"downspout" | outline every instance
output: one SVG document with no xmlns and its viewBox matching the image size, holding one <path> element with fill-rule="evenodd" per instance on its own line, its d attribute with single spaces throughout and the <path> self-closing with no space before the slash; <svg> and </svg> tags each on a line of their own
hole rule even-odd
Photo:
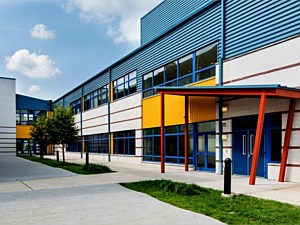
<svg viewBox="0 0 300 225">
<path fill-rule="evenodd" d="M 224 42 L 225 36 L 225 0 L 221 0 L 221 33 L 220 46 L 219 65 L 219 81 L 218 86 L 223 86 L 223 66 L 224 50 L 225 40 Z M 223 129 L 222 125 L 223 115 L 222 109 L 223 103 L 223 97 L 219 97 L 218 112 L 219 121 L 218 119 L 219 129 L 219 170 L 221 175 L 223 172 L 223 143 L 222 139 Z"/>
<path fill-rule="evenodd" d="M 81 103 L 80 118 L 80 134 L 82 142 L 81 145 L 82 146 L 81 149 L 81 158 L 83 158 L 83 154 L 84 148 L 83 150 L 84 144 L 84 139 L 82 137 L 82 133 L 83 135 L 82 130 L 82 119 L 83 103 L 83 86 L 81 86 L 81 98 L 80 96 Z"/>
<path fill-rule="evenodd" d="M 111 154 L 110 156 L 111 148 L 111 144 L 112 146 L 111 139 L 111 126 L 110 109 L 110 102 L 112 98 L 111 93 L 111 89 L 110 91 L 111 85 L 111 69 L 109 69 L 108 72 L 109 77 L 109 81 L 108 88 L 109 86 L 108 95 L 108 105 L 107 103 L 108 109 L 108 136 L 109 140 L 108 143 L 109 141 L 108 145 L 109 143 L 108 150 L 108 162 L 112 161 L 111 160 Z"/>
</svg>

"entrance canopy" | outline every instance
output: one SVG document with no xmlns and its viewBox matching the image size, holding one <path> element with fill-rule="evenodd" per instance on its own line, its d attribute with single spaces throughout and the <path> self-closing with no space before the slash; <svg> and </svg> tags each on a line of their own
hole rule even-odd
<svg viewBox="0 0 300 225">
<path fill-rule="evenodd" d="M 185 120 L 184 143 L 185 171 L 188 171 L 188 96 L 217 97 L 237 97 L 239 98 L 260 97 L 260 103 L 258 113 L 258 118 L 255 139 L 253 150 L 253 158 L 251 167 L 249 184 L 254 186 L 258 162 L 261 139 L 263 131 L 263 127 L 265 112 L 267 98 L 273 98 L 290 99 L 290 103 L 287 122 L 280 168 L 279 181 L 283 182 L 284 180 L 289 146 L 295 109 L 297 99 L 300 99 L 300 89 L 278 85 L 279 84 L 270 84 L 266 85 L 239 85 L 217 86 L 195 86 L 173 87 L 158 87 L 157 90 L 161 97 L 161 173 L 165 173 L 165 163 L 164 156 L 165 158 L 164 127 L 164 95 L 176 95 L 185 96 Z M 222 151 L 221 143 L 220 145 L 220 151 Z M 218 117 L 222 119 L 222 115 Z M 222 165 L 222 159 L 220 159 L 221 163 Z M 219 115 L 222 113 L 220 110 Z M 218 134 L 222 136 L 222 133 Z"/>
</svg>

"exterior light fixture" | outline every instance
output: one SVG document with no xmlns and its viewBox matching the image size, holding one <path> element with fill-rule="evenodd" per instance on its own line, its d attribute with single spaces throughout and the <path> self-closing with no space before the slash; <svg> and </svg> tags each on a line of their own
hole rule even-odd
<svg viewBox="0 0 300 225">
<path fill-rule="evenodd" d="M 228 106 L 222 106 L 222 112 L 225 113 L 228 111 Z"/>
</svg>

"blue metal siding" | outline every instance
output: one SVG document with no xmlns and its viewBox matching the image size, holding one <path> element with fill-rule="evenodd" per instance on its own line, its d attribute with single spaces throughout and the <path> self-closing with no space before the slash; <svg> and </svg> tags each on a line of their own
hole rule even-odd
<svg viewBox="0 0 300 225">
<path fill-rule="evenodd" d="M 152 40 L 160 35 L 170 28 L 179 21 L 192 14 L 200 8 L 206 4 L 214 0 L 165 0 L 142 18 L 141 19 L 141 43 L 142 45 Z"/>
<path fill-rule="evenodd" d="M 196 17 L 171 33 L 165 36 L 158 41 L 149 46 L 122 63 L 112 69 L 112 81 L 117 79 L 125 74 L 137 69 L 137 91 L 142 91 L 142 75 L 168 63 L 211 43 L 219 41 L 221 32 L 220 31 L 220 4 L 218 4 Z"/>
<path fill-rule="evenodd" d="M 98 77 L 97 77 L 88 83 L 83 86 L 83 95 L 89 94 L 90 93 L 108 84 L 109 82 L 109 76 L 108 72 L 103 74 Z"/>
<path fill-rule="evenodd" d="M 82 97 L 81 90 L 81 88 L 77 89 L 68 95 L 64 98 L 64 105 L 65 107 L 69 107 L 71 102 L 72 102 Z"/>
<path fill-rule="evenodd" d="M 17 94 L 16 97 L 16 109 L 31 110 L 41 110 L 50 111 L 52 107 L 52 101 L 50 100 L 44 100 L 21 95 Z"/>
<path fill-rule="evenodd" d="M 300 0 L 254 0 L 250 1 L 230 0 L 226 0 L 225 24 L 225 58 L 229 58 L 241 54 L 251 51 L 298 34 L 300 34 Z"/>
</svg>

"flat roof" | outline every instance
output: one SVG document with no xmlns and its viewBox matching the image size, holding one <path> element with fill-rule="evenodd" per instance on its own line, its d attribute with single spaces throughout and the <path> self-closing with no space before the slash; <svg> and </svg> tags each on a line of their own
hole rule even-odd
<svg viewBox="0 0 300 225">
<path fill-rule="evenodd" d="M 220 97 L 232 96 L 253 97 L 258 97 L 264 94 L 269 97 L 285 98 L 289 98 L 300 99 L 300 89 L 291 87 L 283 86 L 276 84 L 267 84 L 265 85 L 238 85 L 216 86 L 196 86 L 174 87 L 157 87 L 156 89 L 158 93 L 173 95 L 197 96 Z"/>
</svg>

